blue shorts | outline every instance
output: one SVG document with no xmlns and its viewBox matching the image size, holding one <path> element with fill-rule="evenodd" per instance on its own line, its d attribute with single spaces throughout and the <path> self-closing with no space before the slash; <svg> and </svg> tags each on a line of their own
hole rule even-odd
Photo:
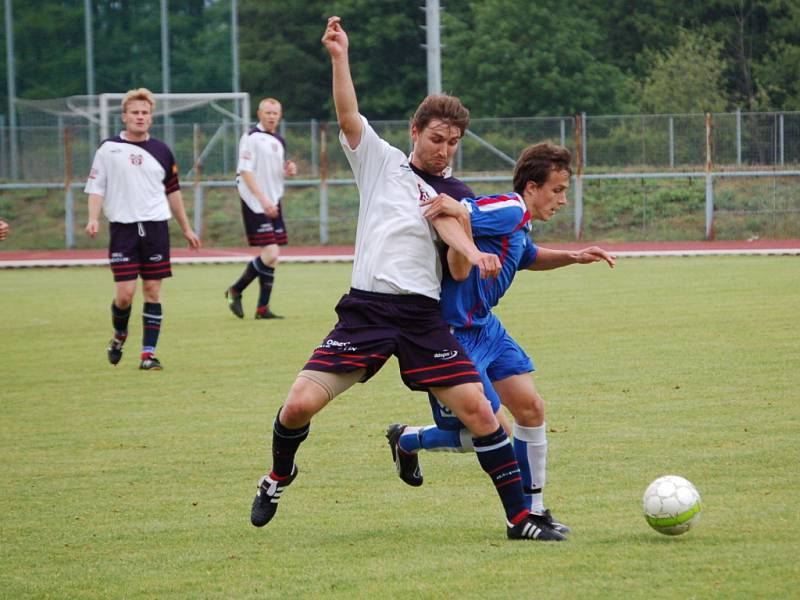
<svg viewBox="0 0 800 600">
<path fill-rule="evenodd" d="M 500 321 L 493 315 L 484 327 L 454 330 L 454 335 L 461 344 L 475 365 L 481 377 L 485 394 L 491 403 L 493 412 L 497 413 L 502 403 L 491 382 L 534 371 L 534 366 L 532 360 L 519 345 L 507 332 Z M 440 429 L 457 430 L 465 427 L 459 420 L 430 393 L 429 398 L 435 423 Z"/>
</svg>

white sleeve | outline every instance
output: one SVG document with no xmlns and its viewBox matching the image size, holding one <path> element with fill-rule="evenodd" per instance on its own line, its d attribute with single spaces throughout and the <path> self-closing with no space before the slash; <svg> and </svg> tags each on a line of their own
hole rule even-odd
<svg viewBox="0 0 800 600">
<path fill-rule="evenodd" d="M 107 174 L 103 159 L 102 146 L 96 151 L 92 165 L 84 190 L 88 194 L 94 194 L 105 197 L 106 193 L 106 186 Z"/>
<path fill-rule="evenodd" d="M 254 146 L 251 140 L 252 136 L 248 133 L 244 133 L 241 138 L 239 145 L 239 156 L 237 168 L 238 173 L 245 171 L 254 172 L 255 158 Z"/>
<path fill-rule="evenodd" d="M 339 138 L 341 145 L 355 176 L 356 182 L 360 189 L 365 190 L 370 181 L 382 167 L 385 161 L 385 156 L 392 148 L 388 143 L 380 138 L 363 115 L 359 115 L 362 120 L 362 133 L 358 146 L 354 149 L 350 147 L 344 134 L 340 129 Z"/>
</svg>

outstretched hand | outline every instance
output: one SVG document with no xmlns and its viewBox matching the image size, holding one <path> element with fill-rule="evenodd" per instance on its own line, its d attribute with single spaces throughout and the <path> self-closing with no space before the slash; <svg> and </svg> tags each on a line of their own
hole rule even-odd
<svg viewBox="0 0 800 600">
<path fill-rule="evenodd" d="M 337 16 L 331 16 L 328 20 L 325 32 L 321 40 L 329 53 L 334 58 L 338 58 L 347 54 L 349 43 L 347 35 L 341 25 L 341 18 Z"/>
<path fill-rule="evenodd" d="M 576 262 L 580 264 L 587 264 L 602 261 L 602 260 L 606 261 L 611 268 L 614 268 L 616 263 L 616 256 L 596 246 L 590 247 L 577 251 L 576 256 Z"/>
</svg>

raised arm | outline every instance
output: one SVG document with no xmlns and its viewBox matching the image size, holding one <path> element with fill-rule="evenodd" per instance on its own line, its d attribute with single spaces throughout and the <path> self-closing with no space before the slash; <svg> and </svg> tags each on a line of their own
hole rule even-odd
<svg viewBox="0 0 800 600">
<path fill-rule="evenodd" d="M 357 98 L 350 71 L 348 53 L 349 43 L 347 35 L 341 25 L 341 18 L 337 16 L 330 16 L 322 41 L 331 57 L 333 86 L 333 97 L 339 125 L 346 138 L 350 148 L 355 149 L 360 142 L 363 126 L 358 110 Z"/>
<path fill-rule="evenodd" d="M 536 259 L 529 269 L 538 271 L 545 270 L 550 270 L 574 264 L 587 264 L 605 260 L 611 268 L 614 268 L 616 261 L 616 256 L 611 254 L 599 247 L 593 246 L 582 250 L 574 251 L 557 250 L 541 247 L 538 248 Z"/>
</svg>

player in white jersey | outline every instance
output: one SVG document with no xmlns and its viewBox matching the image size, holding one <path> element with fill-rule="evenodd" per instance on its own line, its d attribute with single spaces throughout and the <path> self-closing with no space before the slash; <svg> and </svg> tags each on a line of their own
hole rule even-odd
<svg viewBox="0 0 800 600">
<path fill-rule="evenodd" d="M 282 214 L 281 201 L 284 194 L 284 177 L 296 175 L 295 162 L 285 159 L 286 140 L 276 131 L 282 115 L 282 105 L 274 98 L 263 98 L 257 112 L 259 123 L 242 136 L 239 146 L 239 160 L 237 170 L 237 186 L 241 201 L 241 207 L 245 229 L 249 245 L 261 248 L 259 255 L 249 262 L 242 275 L 225 293 L 231 312 L 240 319 L 244 317 L 241 301 L 242 292 L 254 279 L 259 278 L 260 292 L 255 315 L 255 319 L 267 319 L 282 318 L 270 310 L 269 304 L 274 282 L 275 270 L 279 257 L 279 246 L 288 244 L 288 240 Z"/>
<path fill-rule="evenodd" d="M 405 153 L 382 140 L 360 113 L 349 67 L 348 40 L 338 17 L 330 17 L 322 41 L 332 59 L 334 103 L 341 132 L 339 138 L 354 174 L 359 192 L 359 212 L 351 292 L 344 295 L 335 308 L 340 320 L 314 352 L 296 379 L 273 424 L 272 470 L 261 478 L 251 511 L 251 523 L 260 527 L 272 520 L 285 489 L 297 477 L 296 452 L 309 433 L 311 419 L 337 396 L 359 381 L 364 382 L 374 375 L 392 354 L 398 357 L 402 379 L 409 389 L 430 391 L 462 420 L 471 433 L 479 462 L 494 484 L 505 511 L 507 536 L 512 539 L 564 540 L 563 536 L 546 525 L 537 522 L 525 505 L 519 471 L 508 436 L 499 424 L 479 384 L 476 369 L 443 321 L 439 304 L 440 268 L 435 241 L 437 236 L 461 256 L 459 260 L 478 267 L 482 277 L 495 277 L 501 266 L 497 256 L 479 251 L 470 240 L 467 209 L 457 217 L 432 213 L 425 203 L 437 195 L 413 170 Z M 463 136 L 470 115 L 457 98 L 443 97 L 431 126 L 443 123 L 457 127 Z"/>
<path fill-rule="evenodd" d="M 111 308 L 114 335 L 107 350 L 108 360 L 114 366 L 121 360 L 123 347 L 128 335 L 128 325 L 137 279 L 141 275 L 144 300 L 143 315 L 143 340 L 140 364 L 141 370 L 161 370 L 162 365 L 155 355 L 162 319 L 160 296 L 162 279 L 171 276 L 170 250 L 168 221 L 174 213 L 191 249 L 200 248 L 200 240 L 191 228 L 184 208 L 174 156 L 167 145 L 149 136 L 155 102 L 152 93 L 143 87 L 126 93 L 122 101 L 122 120 L 126 128 L 119 135 L 104 141 L 96 152 L 85 190 L 88 195 L 88 220 L 85 230 L 93 238 L 99 230 L 99 216 L 102 209 L 110 224 L 109 258 L 115 282 L 115 295 Z"/>
</svg>

